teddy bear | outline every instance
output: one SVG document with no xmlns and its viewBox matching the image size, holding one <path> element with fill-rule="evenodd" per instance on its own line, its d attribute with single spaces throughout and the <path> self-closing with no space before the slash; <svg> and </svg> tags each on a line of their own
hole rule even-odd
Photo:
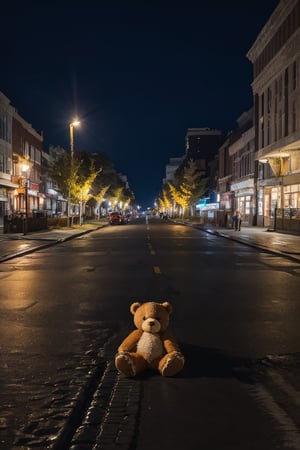
<svg viewBox="0 0 300 450">
<path fill-rule="evenodd" d="M 169 317 L 173 310 L 172 305 L 168 302 L 159 303 L 155 302 L 149 302 L 143 303 L 135 302 L 130 305 L 130 311 L 134 316 L 133 320 L 136 327 L 123 341 L 119 347 L 118 352 L 115 358 L 115 364 L 118 371 L 127 377 L 133 377 L 147 369 L 151 369 L 158 370 L 162 376 L 174 376 L 184 367 L 184 358 L 172 334 L 168 329 L 169 321 Z"/>
</svg>

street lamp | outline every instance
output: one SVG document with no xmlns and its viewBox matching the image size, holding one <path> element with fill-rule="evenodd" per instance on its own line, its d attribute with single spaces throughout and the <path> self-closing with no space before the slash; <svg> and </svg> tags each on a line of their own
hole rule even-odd
<svg viewBox="0 0 300 450">
<path fill-rule="evenodd" d="M 75 120 L 69 124 L 70 136 L 70 154 L 71 158 L 70 169 L 71 177 L 73 173 L 73 168 L 74 148 L 74 127 L 76 127 L 80 125 L 80 121 L 76 119 L 77 120 Z M 70 181 L 69 184 L 68 202 L 67 213 L 68 213 L 67 220 L 67 225 L 69 228 L 70 224 Z"/>
<path fill-rule="evenodd" d="M 23 234 L 25 235 L 27 234 L 28 224 L 28 191 L 29 183 L 28 174 L 30 167 L 28 164 L 23 164 L 22 167 L 22 171 L 25 175 L 24 191 L 25 203 L 25 218 L 23 224 Z"/>
<path fill-rule="evenodd" d="M 80 121 L 79 120 L 75 120 L 69 124 L 70 132 L 70 144 L 71 160 L 73 159 L 74 155 L 74 127 L 76 127 L 80 125 Z"/>
</svg>

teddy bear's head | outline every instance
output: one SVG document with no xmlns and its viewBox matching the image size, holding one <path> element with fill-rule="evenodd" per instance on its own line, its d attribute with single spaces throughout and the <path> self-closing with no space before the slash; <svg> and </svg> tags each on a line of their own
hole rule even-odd
<svg viewBox="0 0 300 450">
<path fill-rule="evenodd" d="M 152 333 L 164 332 L 167 328 L 169 323 L 169 317 L 172 311 L 172 305 L 168 302 L 160 303 L 152 302 L 140 303 L 136 302 L 131 305 L 130 310 L 134 317 L 134 323 L 137 328 L 144 331 Z"/>
</svg>

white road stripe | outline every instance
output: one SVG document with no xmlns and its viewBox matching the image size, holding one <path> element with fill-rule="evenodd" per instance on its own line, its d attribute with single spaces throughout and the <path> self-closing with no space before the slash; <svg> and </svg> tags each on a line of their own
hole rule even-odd
<svg viewBox="0 0 300 450">
<path fill-rule="evenodd" d="M 273 370 L 269 369 L 267 372 L 270 377 L 271 378 L 273 383 L 277 385 L 289 398 L 289 400 L 293 402 L 295 405 L 300 407 L 300 392 L 297 390 L 291 385 L 277 372 Z"/>
<path fill-rule="evenodd" d="M 271 394 L 262 384 L 259 384 L 254 387 L 254 395 L 256 398 L 277 422 L 283 433 L 284 445 L 290 449 L 296 450 L 300 450 L 300 433 L 298 428 L 292 418 L 288 416 L 286 412 L 280 407 L 274 398 Z"/>
</svg>

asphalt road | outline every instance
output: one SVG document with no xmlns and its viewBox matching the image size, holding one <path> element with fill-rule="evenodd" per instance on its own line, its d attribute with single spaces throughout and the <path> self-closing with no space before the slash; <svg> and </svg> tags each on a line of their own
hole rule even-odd
<svg viewBox="0 0 300 450">
<path fill-rule="evenodd" d="M 112 226 L 1 264 L 0 325 L 1 359 L 1 376 L 0 393 L 1 407 L 0 428 L 1 448 L 61 448 L 68 441 L 72 449 L 93 448 L 105 449 L 122 448 L 142 450 L 157 448 L 171 449 L 242 450 L 300 449 L 299 380 L 299 263 L 188 227 L 157 220 L 150 220 L 149 225 L 142 221 L 120 226 Z M 181 346 L 186 359 L 186 366 L 178 377 L 167 379 L 153 373 L 147 373 L 137 379 L 127 380 L 118 376 L 112 364 L 113 355 L 119 343 L 133 326 L 129 307 L 132 301 L 171 301 L 174 308 L 170 325 Z"/>
</svg>

